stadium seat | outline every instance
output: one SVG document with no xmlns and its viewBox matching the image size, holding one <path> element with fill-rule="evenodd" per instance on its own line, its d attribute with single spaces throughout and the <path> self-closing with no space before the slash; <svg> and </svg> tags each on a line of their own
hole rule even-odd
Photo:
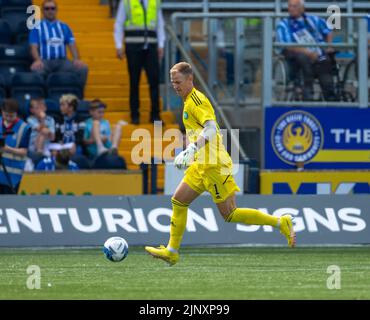
<svg viewBox="0 0 370 320">
<path fill-rule="evenodd" d="M 90 108 L 90 101 L 84 100 L 80 100 L 78 106 L 77 111 L 82 113 L 89 112 Z"/>
<path fill-rule="evenodd" d="M 77 78 L 73 73 L 67 72 L 54 72 L 56 73 L 51 73 L 48 77 L 47 82 L 47 86 L 52 88 L 53 87 L 66 87 L 71 86 L 75 87 L 75 86 L 79 87 L 79 82 Z"/>
<path fill-rule="evenodd" d="M 58 101 L 57 101 L 50 99 L 45 99 L 45 101 L 47 108 L 47 112 L 46 110 L 47 115 L 48 115 L 54 118 L 55 119 L 61 117 L 60 108 Z"/>
<path fill-rule="evenodd" d="M 28 37 L 29 31 L 26 24 L 26 21 L 20 21 L 17 26 L 16 28 L 16 32 L 13 42 L 18 45 L 25 46 L 28 48 Z"/>
<path fill-rule="evenodd" d="M 5 88 L 6 84 L 5 85 L 5 80 L 2 74 L 0 72 L 0 87 Z"/>
<path fill-rule="evenodd" d="M 17 87 L 11 89 L 11 97 L 19 101 L 25 102 L 34 98 L 44 98 L 45 96 L 44 91 L 42 88 L 38 87 Z"/>
<path fill-rule="evenodd" d="M 22 100 L 23 99 L 15 99 L 19 102 L 19 106 L 18 113 L 21 118 L 25 120 L 30 116 L 30 100 L 26 99 Z"/>
<path fill-rule="evenodd" d="M 67 88 L 61 87 L 63 88 L 56 88 L 48 89 L 48 93 L 47 96 L 50 100 L 51 99 L 59 101 L 60 97 L 65 94 L 72 94 L 76 96 L 80 99 L 82 98 L 81 90 L 77 88 Z"/>
<path fill-rule="evenodd" d="M 4 88 L 2 87 L 0 87 L 0 99 L 5 99 L 6 97 L 6 92 Z"/>
<path fill-rule="evenodd" d="M 11 82 L 11 86 L 14 87 L 27 87 L 25 86 L 34 87 L 40 87 L 44 90 L 44 81 L 42 77 L 38 74 L 33 72 L 20 72 L 13 75 Z"/>
<path fill-rule="evenodd" d="M 31 64 L 31 58 L 28 46 L 16 45 L 0 45 L 0 62 L 1 64 L 6 63 L 9 61 L 21 61 L 25 63 Z"/>
<path fill-rule="evenodd" d="M 1 0 L 1 5 L 4 7 L 18 7 L 25 8 L 31 5 L 32 5 L 32 0 Z"/>
<path fill-rule="evenodd" d="M 45 103 L 47 107 L 47 112 L 59 113 L 60 111 L 60 107 L 58 101 L 57 101 L 50 99 L 45 99 Z"/>
<path fill-rule="evenodd" d="M 20 104 L 26 109 L 26 105 L 29 100 L 33 98 L 40 98 L 45 97 L 44 84 L 43 78 L 39 75 L 35 73 L 31 72 L 21 72 L 13 75 L 11 82 L 11 97 L 17 99 Z"/>
<path fill-rule="evenodd" d="M 0 76 L 0 100 L 6 98 L 6 89 L 5 80 L 1 73 Z"/>
<path fill-rule="evenodd" d="M 101 169 L 118 169 L 123 170 L 127 169 L 127 166 L 125 161 L 122 157 L 108 153 L 104 153 L 96 158 L 92 166 L 92 169 L 96 169 L 100 170 Z"/>
<path fill-rule="evenodd" d="M 84 155 L 78 154 L 74 154 L 71 158 L 72 161 L 77 164 L 78 168 L 82 170 L 86 169 L 90 169 L 91 168 L 91 164 L 89 160 Z"/>
<path fill-rule="evenodd" d="M 91 117 L 89 110 L 90 110 L 90 102 L 86 100 L 80 100 L 79 103 L 77 110 L 77 112 L 84 121 L 90 117 Z"/>
<path fill-rule="evenodd" d="M 24 8 L 3 7 L 1 10 L 1 17 L 8 22 L 12 35 L 16 34 L 17 27 L 20 22 L 25 20 L 27 17 L 26 10 L 25 12 Z"/>
<path fill-rule="evenodd" d="M 12 39 L 11 34 L 10 26 L 6 20 L 0 19 L 0 44 L 10 44 Z"/>
<path fill-rule="evenodd" d="M 59 100 L 60 96 L 64 94 L 72 94 L 76 95 L 81 100 L 83 96 L 82 89 L 79 85 L 78 78 L 73 73 L 63 72 L 58 72 L 56 73 L 52 73 L 49 75 L 47 80 L 48 96 L 51 99 Z"/>
<path fill-rule="evenodd" d="M 9 88 L 11 84 L 11 80 L 14 74 L 18 73 L 19 72 L 25 72 L 29 70 L 29 65 L 23 62 L 13 61 L 9 61 L 6 63 L 1 63 L 0 61 L 0 74 L 3 76 L 6 88 Z"/>
</svg>

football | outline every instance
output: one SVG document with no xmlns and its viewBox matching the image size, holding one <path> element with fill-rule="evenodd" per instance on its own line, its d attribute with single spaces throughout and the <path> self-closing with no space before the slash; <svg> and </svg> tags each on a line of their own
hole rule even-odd
<svg viewBox="0 0 370 320">
<path fill-rule="evenodd" d="M 114 262 L 118 262 L 123 260 L 127 257 L 128 253 L 128 244 L 124 238 L 120 237 L 112 237 L 108 239 L 107 239 L 104 244 L 103 251 L 107 259 Z"/>
</svg>

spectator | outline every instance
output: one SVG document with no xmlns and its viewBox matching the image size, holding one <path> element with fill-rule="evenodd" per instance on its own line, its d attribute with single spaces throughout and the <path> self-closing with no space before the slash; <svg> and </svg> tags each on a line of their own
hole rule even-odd
<svg viewBox="0 0 370 320">
<path fill-rule="evenodd" d="M 159 73 L 160 75 L 159 61 L 163 58 L 165 37 L 163 16 L 160 7 L 160 1 L 156 0 L 121 0 L 118 9 L 114 29 L 114 38 L 117 51 L 117 57 L 122 60 L 126 54 L 127 59 L 127 63 L 130 79 L 130 101 L 131 119 L 133 124 L 139 124 L 139 84 L 141 71 L 144 67 L 147 76 L 150 88 L 151 108 L 150 122 L 160 120 L 159 107 Z M 122 43 L 123 37 L 125 44 L 125 55 L 122 47 Z"/>
<path fill-rule="evenodd" d="M 304 79 L 303 100 L 313 100 L 313 82 L 315 77 L 318 77 L 325 100 L 330 101 L 336 100 L 332 74 L 332 64 L 327 54 L 333 53 L 333 48 L 323 49 L 314 45 L 318 43 L 331 43 L 333 38 L 333 34 L 326 24 L 325 20 L 313 15 L 309 15 L 304 12 L 304 0 L 288 0 L 288 7 L 289 17 L 281 20 L 277 28 L 277 41 L 285 43 L 312 44 L 312 47 L 290 47 L 283 50 L 283 53 L 295 74 L 299 74 L 299 71 L 302 70 Z"/>
<path fill-rule="evenodd" d="M 113 133 L 111 133 L 110 125 L 108 120 L 104 119 L 104 112 L 106 105 L 98 99 L 91 101 L 90 108 L 90 112 L 91 118 L 87 119 L 86 121 L 84 133 L 84 143 L 87 147 L 87 153 L 90 158 L 94 158 L 102 153 L 110 151 L 111 153 L 118 154 L 118 147 L 120 142 L 122 129 L 122 125 L 128 124 L 124 121 L 119 121 L 117 124 Z"/>
<path fill-rule="evenodd" d="M 88 71 L 87 65 L 80 60 L 75 40 L 71 30 L 68 25 L 56 19 L 57 9 L 56 1 L 52 0 L 44 0 L 42 7 L 44 19 L 42 19 L 39 27 L 31 30 L 29 34 L 29 41 L 33 62 L 31 66 L 31 70 L 37 72 L 46 78 L 51 72 L 72 72 L 76 74 L 80 82 L 82 90 L 86 83 Z M 73 59 L 72 61 L 68 60 L 66 46 L 70 49 Z"/>
<path fill-rule="evenodd" d="M 71 94 L 65 94 L 60 99 L 60 109 L 62 116 L 57 119 L 56 124 L 56 144 L 51 144 L 49 148 L 55 151 L 54 153 L 55 157 L 57 152 L 65 149 L 69 150 L 69 154 L 73 155 L 77 152 L 82 154 L 82 147 L 84 127 L 84 123 L 82 119 L 77 112 L 78 101 L 77 97 Z"/>
<path fill-rule="evenodd" d="M 0 118 L 0 169 L 0 194 L 17 194 L 22 177 L 25 164 L 30 137 L 30 129 L 29 125 L 18 117 L 18 103 L 12 99 L 6 99 L 2 104 L 1 111 L 2 115 Z"/>
<path fill-rule="evenodd" d="M 50 156 L 49 147 L 49 143 L 55 139 L 55 123 L 54 119 L 46 114 L 46 105 L 44 99 L 39 98 L 37 99 L 32 99 L 30 103 L 30 110 L 31 116 L 28 117 L 27 121 L 31 128 L 31 134 L 29 146 L 29 153 L 32 159 L 32 153 L 41 154 L 45 156 Z"/>
</svg>

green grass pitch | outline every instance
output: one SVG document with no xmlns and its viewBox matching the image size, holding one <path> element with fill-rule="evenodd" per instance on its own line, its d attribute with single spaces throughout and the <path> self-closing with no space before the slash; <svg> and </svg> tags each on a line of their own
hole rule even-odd
<svg viewBox="0 0 370 320">
<path fill-rule="evenodd" d="M 142 247 L 131 248 L 127 259 L 118 263 L 107 261 L 100 249 L 59 249 L 55 250 L 7 249 L 0 249 L 0 299 L 137 299 L 141 300 L 152 299 L 328 299 L 370 299 L 370 247 L 336 247 L 332 248 L 304 247 L 294 249 L 275 247 L 240 247 L 226 248 L 222 247 L 202 248 L 189 247 L 181 250 L 180 263 L 170 268 L 165 263 L 146 254 Z M 27 289 L 27 268 L 30 264 L 40 266 L 41 278 L 41 289 Z M 329 265 L 337 265 L 340 269 L 340 289 L 328 290 L 327 279 L 332 275 L 326 272 Z"/>
</svg>

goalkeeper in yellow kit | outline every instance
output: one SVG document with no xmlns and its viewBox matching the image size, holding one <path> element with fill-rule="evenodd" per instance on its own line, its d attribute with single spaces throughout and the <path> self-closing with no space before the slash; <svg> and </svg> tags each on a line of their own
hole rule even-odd
<svg viewBox="0 0 370 320">
<path fill-rule="evenodd" d="M 190 142 L 186 149 L 177 156 L 174 161 L 175 166 L 180 169 L 187 168 L 182 181 L 177 188 L 171 200 L 173 209 L 170 228 L 170 238 L 167 246 L 153 247 L 145 247 L 146 251 L 153 256 L 162 259 L 172 265 L 179 261 L 179 249 L 186 225 L 188 207 L 197 197 L 205 191 L 210 193 L 222 216 L 226 222 L 241 223 L 253 225 L 269 225 L 280 229 L 281 233 L 286 237 L 290 247 L 294 247 L 296 241 L 292 223 L 292 218 L 289 214 L 277 218 L 252 208 L 237 208 L 235 198 L 235 192 L 240 190 L 234 180 L 232 173 L 232 160 L 222 144 L 222 139 L 216 119 L 213 107 L 207 97 L 195 88 L 193 84 L 193 73 L 190 64 L 181 62 L 171 67 L 170 74 L 171 82 L 176 93 L 183 98 L 184 103 L 183 118 L 184 125 Z"/>
</svg>

